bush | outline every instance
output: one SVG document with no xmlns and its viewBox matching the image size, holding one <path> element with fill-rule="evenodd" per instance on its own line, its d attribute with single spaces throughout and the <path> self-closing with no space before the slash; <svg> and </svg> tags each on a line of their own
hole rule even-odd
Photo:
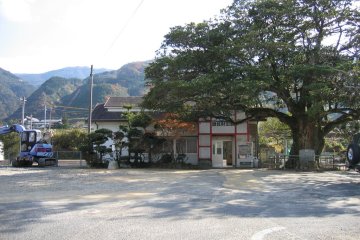
<svg viewBox="0 0 360 240">
<path fill-rule="evenodd" d="M 56 130 L 53 137 L 52 138 L 53 146 L 55 151 L 78 151 L 80 150 L 80 146 L 84 145 L 86 141 L 87 135 L 86 131 L 81 129 L 72 129 L 68 130 Z"/>
<path fill-rule="evenodd" d="M 107 148 L 107 147 L 103 145 L 111 135 L 113 133 L 109 130 L 105 129 L 100 129 L 85 136 L 83 144 L 79 147 L 87 163 L 90 167 L 96 167 L 107 168 L 108 166 L 108 162 L 103 160 L 103 156 L 107 153 L 111 152 L 111 148 Z"/>
</svg>

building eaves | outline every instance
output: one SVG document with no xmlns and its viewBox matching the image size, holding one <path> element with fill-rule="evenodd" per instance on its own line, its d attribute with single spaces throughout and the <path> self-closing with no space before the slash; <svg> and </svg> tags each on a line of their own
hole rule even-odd
<svg viewBox="0 0 360 240">
<path fill-rule="evenodd" d="M 122 108 L 125 106 L 127 106 L 138 107 L 141 103 L 143 99 L 142 97 L 138 96 L 137 97 L 133 96 L 131 97 L 110 97 L 106 102 L 104 105 L 105 108 Z"/>
<path fill-rule="evenodd" d="M 127 118 L 122 113 L 118 112 L 109 112 L 104 106 L 104 104 L 98 104 L 94 109 L 92 112 L 92 122 L 101 121 L 127 121 Z"/>
</svg>

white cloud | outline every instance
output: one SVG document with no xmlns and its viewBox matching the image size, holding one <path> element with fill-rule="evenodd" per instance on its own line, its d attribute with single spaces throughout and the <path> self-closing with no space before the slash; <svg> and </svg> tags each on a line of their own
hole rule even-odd
<svg viewBox="0 0 360 240">
<path fill-rule="evenodd" d="M 31 4 L 35 1 L 27 0 L 1 0 L 0 5 L 1 9 L 1 13 L 2 13 L 4 17 L 10 21 L 17 22 L 24 22 L 31 21 L 32 19 L 31 8 Z"/>
<path fill-rule="evenodd" d="M 148 60 L 155 57 L 155 52 L 160 46 L 164 35 L 168 33 L 171 27 L 178 25 L 183 25 L 192 21 L 199 22 L 211 18 L 223 8 L 230 4 L 233 0 L 145 0 L 134 17 L 128 21 L 141 0 L 0 0 L 0 6 L 4 21 L 0 22 L 1 35 L 6 37 L 0 39 L 0 67 L 13 72 L 40 72 L 68 66 L 94 65 L 96 67 L 103 67 L 115 69 L 120 68 L 123 64 L 133 61 Z"/>
</svg>

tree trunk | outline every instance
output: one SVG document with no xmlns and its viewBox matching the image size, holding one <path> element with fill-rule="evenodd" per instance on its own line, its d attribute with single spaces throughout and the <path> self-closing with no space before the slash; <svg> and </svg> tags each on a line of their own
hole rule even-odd
<svg viewBox="0 0 360 240">
<path fill-rule="evenodd" d="M 324 140 L 324 135 L 321 128 L 320 124 L 313 120 L 310 120 L 305 117 L 304 118 L 294 117 L 294 122 L 290 126 L 292 132 L 293 142 L 290 153 L 289 159 L 286 163 L 286 168 L 294 169 L 299 167 L 299 151 L 302 149 L 313 149 L 316 155 L 320 155 L 324 146 L 325 141 Z"/>
</svg>

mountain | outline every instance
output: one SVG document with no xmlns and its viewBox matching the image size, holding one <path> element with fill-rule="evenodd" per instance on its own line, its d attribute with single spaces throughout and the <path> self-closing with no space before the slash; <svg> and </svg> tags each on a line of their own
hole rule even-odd
<svg viewBox="0 0 360 240">
<path fill-rule="evenodd" d="M 140 96 L 144 95 L 145 87 L 144 77 L 145 78 L 144 70 L 148 65 L 152 61 L 142 61 L 140 62 L 134 62 L 126 64 L 117 70 L 101 73 L 94 75 L 94 82 L 99 84 L 103 83 L 110 84 L 118 84 L 128 89 L 128 94 L 131 96 Z M 89 77 L 84 80 L 88 81 Z"/>
<path fill-rule="evenodd" d="M 61 117 L 61 112 L 59 113 L 55 112 L 59 109 L 55 108 L 55 106 L 63 104 L 62 98 L 74 92 L 77 88 L 83 84 L 83 80 L 74 78 L 69 79 L 58 77 L 52 77 L 44 83 L 35 91 L 28 98 L 25 107 L 25 116 L 29 116 L 32 115 L 36 118 L 44 119 L 44 115 L 45 103 L 48 110 L 52 107 L 53 113 L 53 117 Z M 17 119 L 21 118 L 22 108 L 18 108 L 14 113 L 9 116 L 9 119 Z"/>
<path fill-rule="evenodd" d="M 73 78 L 69 79 L 58 77 L 53 77 L 46 81 L 30 96 L 27 99 L 25 110 L 25 115 L 29 116 L 32 115 L 37 118 L 44 119 L 44 103 L 46 103 L 47 109 L 52 108 L 52 118 L 59 118 L 65 115 L 69 118 L 86 118 L 88 114 L 89 98 L 89 83 L 90 77 L 82 80 Z M 98 103 L 104 103 L 108 96 L 139 96 L 143 95 L 145 91 L 144 84 L 144 70 L 150 61 L 137 62 L 126 64 L 117 70 L 100 73 L 93 75 L 93 107 Z M 8 120 L 21 118 L 22 109 L 20 107 L 6 119 Z"/>
<path fill-rule="evenodd" d="M 33 85 L 37 87 L 38 87 L 47 80 L 53 77 L 72 78 L 76 78 L 83 79 L 89 76 L 90 74 L 90 67 L 67 67 L 60 69 L 51 71 L 43 73 L 36 74 L 16 73 L 15 75 Z M 95 69 L 94 68 L 93 73 L 99 73 L 107 71 L 109 71 L 108 69 L 100 68 L 99 69 Z"/>
<path fill-rule="evenodd" d="M 93 104 L 102 103 L 110 96 L 118 96 L 122 97 L 133 96 L 140 96 L 144 95 L 145 90 L 144 85 L 144 77 L 145 79 L 144 71 L 145 67 L 151 62 L 149 61 L 145 61 L 143 62 L 135 62 L 127 64 L 123 66 L 117 70 L 94 74 L 93 79 Z M 65 96 L 62 100 L 66 106 L 71 106 L 84 108 L 88 108 L 89 104 L 89 83 L 90 77 L 84 79 L 84 85 L 80 87 L 69 96 Z"/>
<path fill-rule="evenodd" d="M 27 97 L 36 89 L 31 85 L 25 82 L 15 75 L 1 68 L 0 69 L 0 119 L 3 119 L 9 116 L 13 112 L 21 105 L 20 98 L 24 96 Z"/>
</svg>

